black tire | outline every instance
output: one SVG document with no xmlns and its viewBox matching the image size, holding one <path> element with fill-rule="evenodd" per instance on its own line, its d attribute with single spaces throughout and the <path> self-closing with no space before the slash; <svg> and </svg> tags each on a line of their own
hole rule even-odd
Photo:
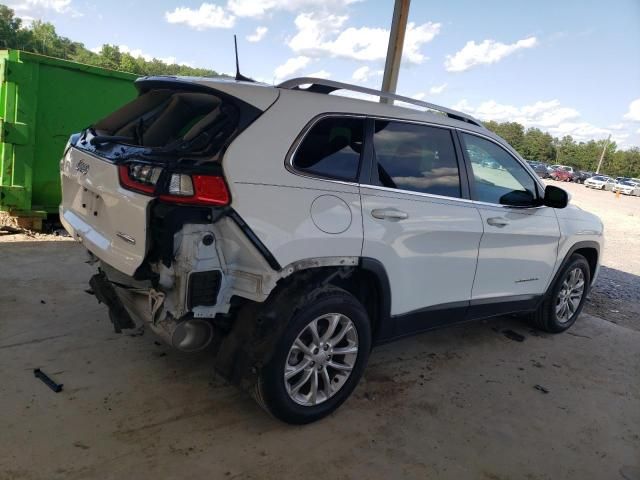
<svg viewBox="0 0 640 480">
<path fill-rule="evenodd" d="M 356 298 L 345 290 L 331 286 L 317 289 L 299 299 L 292 311 L 292 315 L 280 338 L 276 343 L 274 351 L 268 363 L 261 369 L 254 391 L 254 398 L 263 408 L 275 417 L 290 424 L 307 424 L 318 420 L 328 415 L 338 408 L 350 395 L 357 385 L 365 369 L 371 348 L 371 325 L 366 310 Z M 291 346 L 301 332 L 315 319 L 329 313 L 339 313 L 351 320 L 357 333 L 358 350 L 354 366 L 349 376 L 338 391 L 318 405 L 306 406 L 296 403 L 287 392 L 284 377 L 284 370 L 288 361 Z"/>
<path fill-rule="evenodd" d="M 550 287 L 543 301 L 536 311 L 531 314 L 529 319 L 533 326 L 541 330 L 551 333 L 559 333 L 565 331 L 573 325 L 579 316 L 586 300 L 591 279 L 590 267 L 585 257 L 579 254 L 573 254 L 561 269 L 554 282 Z M 576 268 L 580 268 L 584 277 L 584 291 L 577 308 L 568 321 L 564 321 L 559 320 L 556 312 L 556 303 L 564 282 L 568 275 Z"/>
</svg>

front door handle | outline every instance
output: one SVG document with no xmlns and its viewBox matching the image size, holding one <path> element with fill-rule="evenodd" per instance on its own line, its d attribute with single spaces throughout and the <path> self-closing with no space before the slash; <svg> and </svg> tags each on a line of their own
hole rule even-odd
<svg viewBox="0 0 640 480">
<path fill-rule="evenodd" d="M 502 217 L 492 217 L 487 219 L 487 222 L 489 225 L 501 228 L 509 224 L 508 220 Z"/>
<path fill-rule="evenodd" d="M 385 208 L 383 209 L 375 209 L 370 212 L 372 216 L 377 219 L 381 219 L 395 221 L 403 220 L 408 218 L 408 213 L 392 208 Z"/>
</svg>

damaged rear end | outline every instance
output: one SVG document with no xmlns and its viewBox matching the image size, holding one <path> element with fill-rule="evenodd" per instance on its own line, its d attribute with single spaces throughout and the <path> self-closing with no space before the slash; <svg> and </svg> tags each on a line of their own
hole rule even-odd
<svg viewBox="0 0 640 480">
<path fill-rule="evenodd" d="M 278 90 L 225 81 L 202 84 L 171 78 L 146 78 L 136 82 L 141 94 L 138 98 L 71 139 L 61 162 L 63 197 L 59 215 L 66 229 L 87 248 L 99 271 L 89 282 L 98 300 L 106 304 L 116 331 L 148 325 L 170 345 L 184 351 L 197 350 L 209 345 L 217 326 L 224 328 L 225 320 L 237 299 L 264 301 L 276 279 L 278 265 L 234 210 L 223 170 L 222 158 L 230 144 L 277 100 Z"/>
</svg>

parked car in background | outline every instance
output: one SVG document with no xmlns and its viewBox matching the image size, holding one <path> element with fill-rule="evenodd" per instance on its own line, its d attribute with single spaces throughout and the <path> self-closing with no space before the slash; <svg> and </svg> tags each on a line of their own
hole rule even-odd
<svg viewBox="0 0 640 480">
<path fill-rule="evenodd" d="M 569 172 L 573 174 L 574 172 L 574 171 L 573 167 L 564 165 L 554 165 L 550 166 L 555 170 L 558 169 L 562 169 Z"/>
<path fill-rule="evenodd" d="M 619 192 L 625 195 L 640 196 L 640 183 L 634 182 L 630 180 L 625 180 L 618 182 L 616 182 L 611 191 L 615 193 Z"/>
<path fill-rule="evenodd" d="M 535 172 L 539 178 L 549 178 L 549 176 L 548 165 L 544 163 L 536 161 L 527 161 L 527 162 L 532 168 Z"/>
<path fill-rule="evenodd" d="M 568 182 L 572 181 L 573 176 L 572 173 L 562 168 L 555 168 L 549 175 L 551 178 L 557 181 L 563 181 Z"/>
<path fill-rule="evenodd" d="M 601 175 L 597 175 L 587 179 L 584 183 L 585 187 L 603 190 L 612 190 L 612 189 L 616 182 L 612 178 L 605 176 Z"/>
<path fill-rule="evenodd" d="M 594 176 L 596 174 L 592 172 L 582 171 L 578 171 L 574 173 L 573 180 L 574 182 L 583 184 L 586 180 Z"/>
</svg>

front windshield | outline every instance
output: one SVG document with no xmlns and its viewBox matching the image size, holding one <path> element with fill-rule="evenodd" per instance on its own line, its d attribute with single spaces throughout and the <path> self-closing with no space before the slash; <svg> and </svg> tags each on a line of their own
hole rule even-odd
<svg viewBox="0 0 640 480">
<path fill-rule="evenodd" d="M 604 181 L 608 180 L 604 177 L 600 176 L 596 176 L 592 177 L 593 180 L 600 181 Z"/>
</svg>

